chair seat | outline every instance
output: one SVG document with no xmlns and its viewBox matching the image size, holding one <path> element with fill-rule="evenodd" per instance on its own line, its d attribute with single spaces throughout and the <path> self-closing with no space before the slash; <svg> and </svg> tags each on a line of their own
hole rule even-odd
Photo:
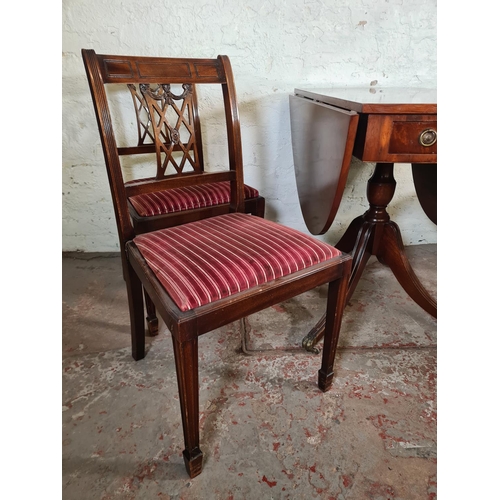
<svg viewBox="0 0 500 500">
<path fill-rule="evenodd" d="M 160 215 L 187 210 L 229 203 L 230 199 L 230 181 L 219 182 L 165 190 L 152 193 L 143 194 L 130 197 L 129 200 L 139 215 L 145 217 Z M 245 199 L 255 198 L 259 196 L 258 190 L 244 184 L 244 193 Z M 128 185 L 133 184 L 134 180 L 126 184 Z"/>
<path fill-rule="evenodd" d="M 231 213 L 137 236 L 134 241 L 147 263 L 181 311 L 187 311 L 298 271 L 341 255 L 339 250 L 312 237 L 287 227 L 252 215 L 240 213 Z"/>
</svg>

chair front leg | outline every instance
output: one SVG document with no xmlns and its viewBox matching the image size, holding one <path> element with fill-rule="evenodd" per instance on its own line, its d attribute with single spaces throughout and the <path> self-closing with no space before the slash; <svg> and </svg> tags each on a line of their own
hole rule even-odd
<svg viewBox="0 0 500 500">
<path fill-rule="evenodd" d="M 199 447 L 199 393 L 198 370 L 198 337 L 188 341 L 180 342 L 172 335 L 174 351 L 182 420 L 185 446 L 183 453 L 186 470 L 191 478 L 193 478 L 201 473 L 203 455 Z"/>
<path fill-rule="evenodd" d="M 127 293 L 131 327 L 132 353 L 133 358 L 137 361 L 144 358 L 145 354 L 145 336 L 144 313 L 144 307 L 142 291 L 142 285 L 131 265 L 127 262 L 126 274 L 125 278 L 127 289 Z"/>
<path fill-rule="evenodd" d="M 333 366 L 341 327 L 343 312 L 345 307 L 348 287 L 348 281 L 350 273 L 350 265 L 345 265 L 343 277 L 333 282 L 329 283 L 327 305 L 322 362 L 321 368 L 318 373 L 318 386 L 324 392 L 330 389 L 334 377 Z"/>
</svg>

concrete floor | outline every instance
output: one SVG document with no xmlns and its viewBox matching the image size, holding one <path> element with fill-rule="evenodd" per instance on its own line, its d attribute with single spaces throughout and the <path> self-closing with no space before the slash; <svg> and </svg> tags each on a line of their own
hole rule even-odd
<svg viewBox="0 0 500 500">
<path fill-rule="evenodd" d="M 371 260 L 345 313 L 337 357 L 333 389 L 324 394 L 316 387 L 320 356 L 299 350 L 301 339 L 324 312 L 325 286 L 248 318 L 248 355 L 243 353 L 238 322 L 200 337 L 200 401 L 201 447 L 204 454 L 203 474 L 192 480 L 186 474 L 182 458 L 183 440 L 170 334 L 160 321 L 160 336 L 147 339 L 147 357 L 137 363 L 131 358 L 125 285 L 121 277 L 120 262 L 116 255 L 82 254 L 63 257 L 63 498 L 67 500 L 88 499 L 320 499 L 387 500 L 436 499 L 436 321 L 410 300 L 387 268 Z M 408 255 L 421 282 L 436 296 L 436 245 L 409 246 Z M 258 352 L 275 348 L 275 354 Z"/>
</svg>

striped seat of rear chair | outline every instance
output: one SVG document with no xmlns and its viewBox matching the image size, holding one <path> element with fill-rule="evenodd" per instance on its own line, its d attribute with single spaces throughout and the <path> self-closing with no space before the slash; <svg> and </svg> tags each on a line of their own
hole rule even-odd
<svg viewBox="0 0 500 500">
<path fill-rule="evenodd" d="M 339 256 L 341 252 L 335 248 L 303 233 L 259 217 L 241 213 L 231 213 L 137 236 L 134 241 L 149 266 L 181 311 L 190 310 L 304 269 L 313 265 Z"/>
<path fill-rule="evenodd" d="M 143 194 L 130 197 L 129 200 L 139 215 L 145 217 L 160 215 L 187 210 L 217 205 L 230 202 L 230 181 L 223 181 L 214 183 L 164 190 L 152 193 Z M 258 190 L 249 186 L 245 185 L 244 190 L 245 199 L 254 198 L 259 196 Z M 128 185 L 133 184 L 134 180 L 126 184 Z"/>
</svg>

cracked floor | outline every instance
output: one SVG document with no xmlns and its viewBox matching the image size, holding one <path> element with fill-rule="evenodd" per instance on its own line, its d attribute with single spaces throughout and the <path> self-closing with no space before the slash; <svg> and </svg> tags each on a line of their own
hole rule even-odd
<svg viewBox="0 0 500 500">
<path fill-rule="evenodd" d="M 63 366 L 62 491 L 64 500 L 95 499 L 246 499 L 408 500 L 436 498 L 436 321 L 412 302 L 389 271 L 374 259 L 370 262 L 345 312 L 336 362 L 334 383 L 330 392 L 322 394 L 316 386 L 320 356 L 299 349 L 302 338 L 324 312 L 325 286 L 249 317 L 246 349 L 250 354 L 243 354 L 239 323 L 232 324 L 200 337 L 200 437 L 204 458 L 203 473 L 192 481 L 186 474 L 182 458 L 183 440 L 170 334 L 161 321 L 159 337 L 147 339 L 147 356 L 137 363 L 131 358 L 125 285 L 121 277 L 120 260 L 116 254 L 70 254 L 63 257 Z M 419 245 L 406 248 L 415 271 L 427 289 L 436 297 L 436 245 Z"/>
</svg>

